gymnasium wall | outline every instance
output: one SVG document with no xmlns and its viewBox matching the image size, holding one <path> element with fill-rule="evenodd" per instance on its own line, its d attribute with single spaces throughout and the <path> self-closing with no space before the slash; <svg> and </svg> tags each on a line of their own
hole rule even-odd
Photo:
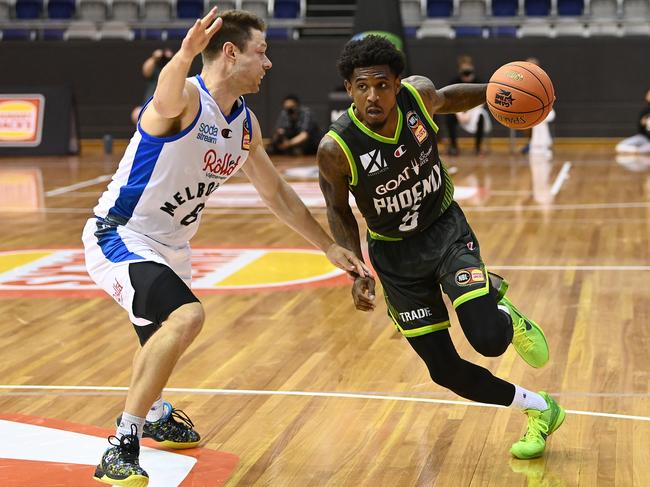
<svg viewBox="0 0 650 487">
<path fill-rule="evenodd" d="M 558 99 L 555 106 L 558 115 L 554 130 L 556 136 L 587 137 L 625 136 L 634 133 L 636 115 L 642 106 L 644 93 L 650 86 L 650 64 L 647 59 L 650 42 L 649 38 L 616 38 L 496 39 L 440 39 L 410 40 L 407 44 L 412 72 L 430 77 L 438 87 L 444 86 L 455 75 L 456 57 L 461 54 L 473 55 L 479 77 L 486 79 L 501 63 L 533 56 L 538 57 L 555 83 Z M 145 84 L 140 73 L 141 64 L 160 43 L 111 41 L 93 42 L 0 42 L 0 86 L 30 85 L 69 84 L 73 87 L 77 103 L 81 137 L 96 138 L 108 133 L 121 138 L 130 137 L 132 130 L 129 119 L 131 107 L 140 103 Z M 341 83 L 335 68 L 336 57 L 345 41 L 341 39 L 299 41 L 270 40 L 269 54 L 274 66 L 263 82 L 261 93 L 246 98 L 260 120 L 266 137 L 270 134 L 283 95 L 294 92 L 312 108 L 323 127 L 328 123 L 327 93 Z M 506 129 L 498 126 L 494 136 L 506 136 Z M 201 62 L 197 59 L 192 71 L 199 72 Z M 162 45 L 176 49 L 178 42 L 169 42 Z"/>
</svg>

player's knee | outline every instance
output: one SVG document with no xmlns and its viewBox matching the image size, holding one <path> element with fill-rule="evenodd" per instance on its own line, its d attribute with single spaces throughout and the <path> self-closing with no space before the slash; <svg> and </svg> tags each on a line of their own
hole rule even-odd
<svg viewBox="0 0 650 487">
<path fill-rule="evenodd" d="M 496 357 L 502 355 L 508 347 L 509 343 L 504 332 L 504 318 L 495 312 L 483 317 L 478 323 L 469 325 L 465 324 L 463 327 L 468 340 L 474 349 L 480 354 L 487 357 Z"/>
<path fill-rule="evenodd" d="M 505 315 L 498 310 L 491 296 L 487 295 L 462 304 L 456 310 L 465 335 L 472 346 L 477 352 L 486 357 L 495 357 L 503 354 L 511 341 L 511 324 Z"/>
<path fill-rule="evenodd" d="M 168 321 L 173 326 L 178 329 L 183 340 L 189 343 L 200 333 L 205 319 L 205 315 L 203 307 L 200 303 L 189 303 L 180 307 L 172 313 L 171 313 Z"/>
<path fill-rule="evenodd" d="M 497 357 L 503 354 L 507 348 L 508 344 L 503 338 L 503 333 L 498 329 L 493 329 L 491 330 L 484 330 L 482 333 L 475 337 L 470 342 L 475 350 L 482 355 L 488 357 Z"/>
</svg>

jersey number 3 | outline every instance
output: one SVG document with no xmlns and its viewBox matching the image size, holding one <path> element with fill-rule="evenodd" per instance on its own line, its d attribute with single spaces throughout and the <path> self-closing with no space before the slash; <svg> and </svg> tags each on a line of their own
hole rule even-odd
<svg viewBox="0 0 650 487">
<path fill-rule="evenodd" d="M 415 207 L 405 214 L 402 220 L 403 223 L 399 226 L 399 230 L 403 232 L 407 232 L 412 230 L 418 226 L 418 220 L 419 212 L 415 210 L 419 208 L 418 204 L 417 207 Z"/>
</svg>

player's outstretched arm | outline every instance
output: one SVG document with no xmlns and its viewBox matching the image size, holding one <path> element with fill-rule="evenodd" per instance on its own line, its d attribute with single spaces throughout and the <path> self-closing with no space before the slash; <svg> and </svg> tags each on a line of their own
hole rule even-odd
<svg viewBox="0 0 650 487">
<path fill-rule="evenodd" d="M 348 182 L 350 177 L 350 169 L 345 155 L 338 144 L 327 135 L 320 142 L 317 154 L 317 161 L 319 168 L 319 181 L 320 187 L 326 201 L 328 221 L 336 242 L 345 247 L 353 250 L 358 257 L 362 259 L 358 225 L 349 203 L 349 197 Z"/>
<path fill-rule="evenodd" d="M 370 273 L 361 260 L 351 251 L 335 243 L 315 219 L 295 192 L 276 170 L 263 146 L 260 125 L 252 111 L 251 116 L 253 136 L 249 156 L 243 170 L 257 190 L 260 196 L 269 209 L 282 221 L 324 252 L 332 264 L 349 273 L 364 275 Z"/>
<path fill-rule="evenodd" d="M 486 93 L 487 85 L 475 83 L 463 83 L 446 86 L 438 91 L 432 81 L 424 76 L 415 75 L 404 79 L 403 81 L 410 83 L 416 88 L 422 97 L 426 107 L 430 114 L 439 113 L 439 114 L 463 112 L 480 105 L 486 103 Z"/>
<path fill-rule="evenodd" d="M 352 249 L 359 259 L 363 259 L 361 250 L 358 225 L 349 203 L 349 197 L 348 182 L 351 175 L 347 158 L 338 144 L 327 135 L 321 141 L 317 154 L 320 186 L 326 201 L 329 225 L 336 241 L 343 247 Z M 374 279 L 368 274 L 367 276 L 359 275 L 354 276 L 354 283 L 352 289 L 353 300 L 357 309 L 364 311 L 370 311 L 374 309 L 375 289 Z"/>
<path fill-rule="evenodd" d="M 221 18 L 217 18 L 217 8 L 215 7 L 203 18 L 197 20 L 187 33 L 178 52 L 174 55 L 160 73 L 153 100 L 153 107 L 158 115 L 166 119 L 174 119 L 180 117 L 187 108 L 191 101 L 189 92 L 185 82 L 193 59 L 205 48 L 212 37 L 220 28 L 222 24 Z M 198 110 L 198 97 L 196 101 Z"/>
</svg>

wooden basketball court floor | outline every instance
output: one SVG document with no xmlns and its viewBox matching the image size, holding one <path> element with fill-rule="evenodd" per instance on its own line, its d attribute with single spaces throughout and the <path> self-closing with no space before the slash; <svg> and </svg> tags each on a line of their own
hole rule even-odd
<svg viewBox="0 0 650 487">
<path fill-rule="evenodd" d="M 545 457 L 531 461 L 512 460 L 508 450 L 524 431 L 525 417 L 516 410 L 469 403 L 433 384 L 418 357 L 389 324 L 381 297 L 375 313 L 355 312 L 346 279 L 332 277 L 267 288 L 264 283 L 280 281 L 302 264 L 300 251 L 280 259 L 271 270 L 251 269 L 235 291 L 198 291 L 208 313 L 205 327 L 170 379 L 165 397 L 189 414 L 203 435 L 202 450 L 222 453 L 212 474 L 193 474 L 202 464 L 202 457 L 181 485 L 230 486 L 650 486 L 650 299 L 650 160 L 632 157 L 616 159 L 611 145 L 559 144 L 551 160 L 528 158 L 495 146 L 490 155 L 448 158 L 461 203 L 478 237 L 487 267 L 511 280 L 510 297 L 544 327 L 551 349 L 551 362 L 541 370 L 530 369 L 511 348 L 500 358 L 487 359 L 471 349 L 454 319 L 451 332 L 462 357 L 486 366 L 497 375 L 530 389 L 550 391 L 568 411 L 566 422 L 550 439 Z M 32 423 L 63 429 L 112 432 L 114 417 L 122 410 L 131 358 L 138 344 L 125 313 L 108 297 L 88 289 L 79 258 L 81 230 L 120 155 L 106 156 L 91 147 L 81 157 L 0 159 L 2 175 L 0 261 L 0 424 Z M 213 250 L 217 269 L 227 249 L 304 249 L 310 246 L 267 212 L 243 201 L 241 207 L 207 207 L 193 247 Z M 30 448 L 44 448 L 38 434 L 25 438 L 14 431 L 1 434 L 0 485 L 41 486 L 45 485 L 90 486 L 93 467 L 62 459 L 26 461 Z M 277 159 L 280 170 L 311 166 L 311 159 Z M 179 485 L 158 476 L 155 485 Z M 316 208 L 317 219 L 326 225 L 324 210 Z M 99 460 L 103 445 L 89 456 Z"/>
</svg>

